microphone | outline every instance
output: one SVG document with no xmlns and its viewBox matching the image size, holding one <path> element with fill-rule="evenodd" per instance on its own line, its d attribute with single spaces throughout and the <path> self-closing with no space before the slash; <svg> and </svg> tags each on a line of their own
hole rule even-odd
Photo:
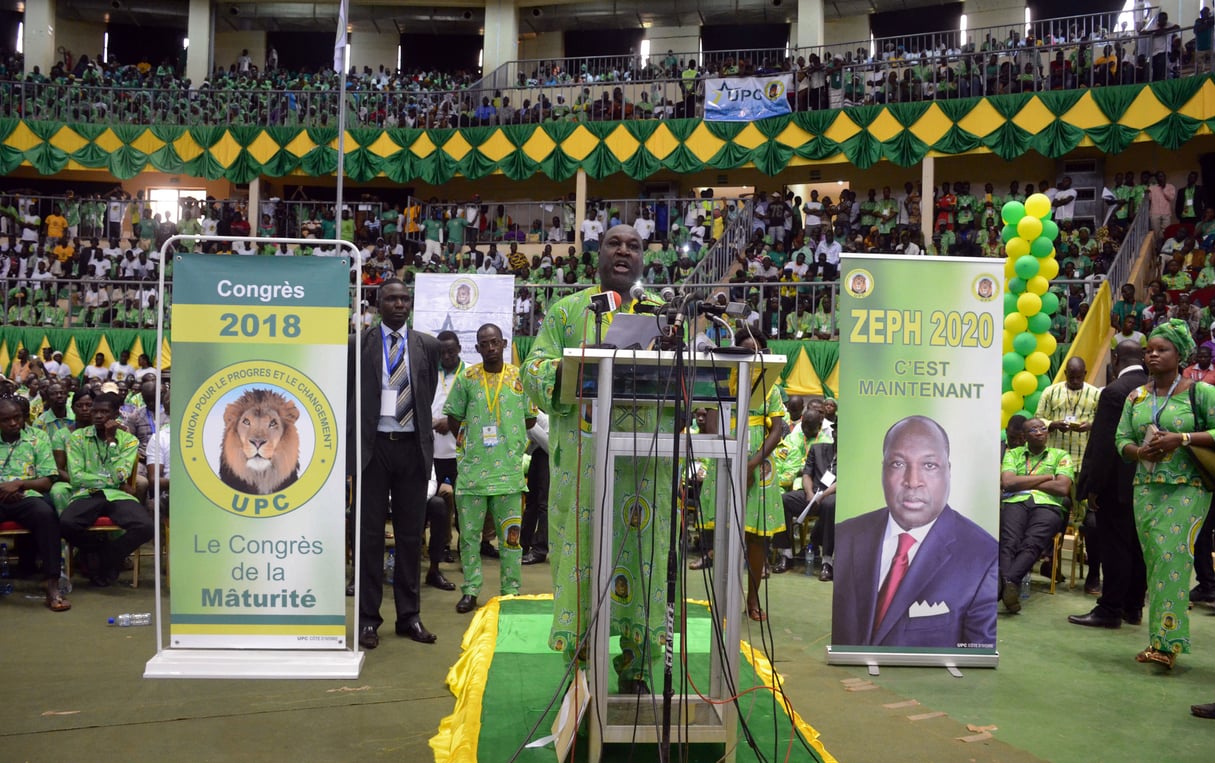
<svg viewBox="0 0 1215 763">
<path fill-rule="evenodd" d="M 645 290 L 641 281 L 639 280 L 630 287 L 629 294 L 630 298 L 635 302 L 643 299 L 645 295 Z"/>
<path fill-rule="evenodd" d="M 670 286 L 665 286 L 660 292 L 660 296 L 663 302 L 670 303 L 676 299 L 676 292 L 674 288 Z"/>
<path fill-rule="evenodd" d="M 613 312 L 619 308 L 621 304 L 621 299 L 619 294 L 613 291 L 605 291 L 595 293 L 591 295 L 589 309 L 598 315 Z"/>
</svg>

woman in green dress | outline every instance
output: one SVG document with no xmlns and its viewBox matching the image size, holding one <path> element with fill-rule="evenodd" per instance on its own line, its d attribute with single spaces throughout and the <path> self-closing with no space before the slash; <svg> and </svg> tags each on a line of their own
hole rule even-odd
<svg viewBox="0 0 1215 763">
<path fill-rule="evenodd" d="M 1215 419 L 1215 387 L 1182 378 L 1180 371 L 1196 345 L 1184 320 L 1172 319 L 1151 331 L 1144 360 L 1151 379 L 1127 398 L 1116 436 L 1116 446 L 1124 459 L 1138 462 L 1133 489 L 1134 515 L 1147 568 L 1150 645 L 1136 656 L 1138 662 L 1153 662 L 1171 669 L 1178 654 L 1190 652 L 1188 603 L 1190 582 L 1194 566 L 1194 542 L 1211 502 L 1211 492 L 1204 487 L 1199 468 L 1186 446 L 1211 446 L 1215 443 L 1211 427 Z"/>
<path fill-rule="evenodd" d="M 746 503 L 744 520 L 748 571 L 747 606 L 749 618 L 761 622 L 768 618 L 760 606 L 759 587 L 763 574 L 769 538 L 785 529 L 783 506 L 774 453 L 784 434 L 783 420 L 787 417 L 779 387 L 773 384 L 761 404 L 748 410 L 748 450 Z M 743 327 L 735 336 L 735 345 L 756 352 L 767 352 L 767 343 L 762 334 Z"/>
</svg>

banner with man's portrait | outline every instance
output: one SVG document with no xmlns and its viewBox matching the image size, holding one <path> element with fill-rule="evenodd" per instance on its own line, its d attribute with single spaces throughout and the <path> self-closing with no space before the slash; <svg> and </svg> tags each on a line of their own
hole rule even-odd
<svg viewBox="0 0 1215 763">
<path fill-rule="evenodd" d="M 792 90 L 792 75 L 788 73 L 762 77 L 706 78 L 705 83 L 704 118 L 708 121 L 752 121 L 792 113 L 788 97 Z"/>
<path fill-rule="evenodd" d="M 844 256 L 841 265 L 839 426 L 832 641 L 827 661 L 839 664 L 952 665 L 995 666 L 997 609 L 1002 325 L 1002 270 L 1000 261 L 879 255 Z"/>
<path fill-rule="evenodd" d="M 486 323 L 497 325 L 509 347 L 513 337 L 514 276 L 467 274 L 417 274 L 415 282 L 412 326 L 418 330 L 434 335 L 445 330 L 452 330 L 460 337 L 461 357 L 466 364 L 481 363 L 481 358 L 475 349 L 477 330 Z M 510 358 L 509 348 L 505 357 Z"/>
</svg>

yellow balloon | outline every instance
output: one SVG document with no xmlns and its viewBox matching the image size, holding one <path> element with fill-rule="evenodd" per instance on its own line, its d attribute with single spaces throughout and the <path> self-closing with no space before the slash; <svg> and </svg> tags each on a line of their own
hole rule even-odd
<svg viewBox="0 0 1215 763">
<path fill-rule="evenodd" d="M 1026 214 L 1017 224 L 1017 229 L 1018 237 L 1028 242 L 1037 239 L 1042 233 L 1042 221 L 1037 217 Z"/>
<path fill-rule="evenodd" d="M 1037 218 L 1043 218 L 1051 211 L 1051 202 L 1048 196 L 1040 193 L 1036 193 L 1029 196 L 1024 203 L 1024 207 L 1027 215 Z"/>
<path fill-rule="evenodd" d="M 1015 412 L 1010 411 L 1006 410 L 1001 410 L 1001 428 L 1006 429 L 1009 421 L 1011 417 Z"/>
<path fill-rule="evenodd" d="M 1006 282 L 1015 276 L 1015 259 L 1011 257 L 1007 257 L 1005 262 L 1004 273 Z"/>
<path fill-rule="evenodd" d="M 1033 277 L 1027 281 L 1026 289 L 1027 293 L 1032 293 L 1039 296 L 1039 297 L 1047 292 L 1049 288 L 1049 281 L 1040 275 Z"/>
<path fill-rule="evenodd" d="M 1002 352 L 1005 353 L 1014 351 L 1013 342 L 1016 335 L 1009 331 L 1003 331 Z"/>
<path fill-rule="evenodd" d="M 1029 241 L 1022 237 L 1014 237 L 1007 242 L 1005 246 L 1006 252 L 1010 259 L 1014 261 L 1025 255 L 1030 253 L 1030 246 Z"/>
<path fill-rule="evenodd" d="M 1022 371 L 1013 376 L 1012 383 L 1012 387 L 1015 392 L 1023 397 L 1031 394 L 1037 390 L 1037 377 L 1027 371 Z"/>
<path fill-rule="evenodd" d="M 1018 311 L 1028 318 L 1040 312 L 1042 304 L 1041 297 L 1037 294 L 1030 291 L 1026 291 L 1019 296 L 1017 302 Z"/>
<path fill-rule="evenodd" d="M 1038 276 L 1048 280 L 1054 279 L 1058 275 L 1060 268 L 1058 261 L 1053 255 L 1039 260 L 1039 269 Z"/>
<path fill-rule="evenodd" d="M 1050 356 L 1044 353 L 1035 351 L 1026 357 L 1025 364 L 1025 369 L 1033 375 L 1037 376 L 1048 373 L 1050 367 Z"/>
<path fill-rule="evenodd" d="M 1001 401 L 1001 407 L 1003 412 L 1007 415 L 1014 414 L 1022 409 L 1024 402 L 1023 396 L 1014 391 L 1007 391 L 1002 394 Z"/>
<path fill-rule="evenodd" d="M 1024 332 L 1028 329 L 1028 320 L 1025 315 L 1017 312 L 1006 315 L 1004 322 L 1004 328 L 1014 335 Z"/>
<path fill-rule="evenodd" d="M 1044 354 L 1049 357 L 1054 353 L 1057 348 L 1057 342 L 1053 336 L 1048 332 L 1038 336 L 1037 343 L 1037 351 Z"/>
</svg>

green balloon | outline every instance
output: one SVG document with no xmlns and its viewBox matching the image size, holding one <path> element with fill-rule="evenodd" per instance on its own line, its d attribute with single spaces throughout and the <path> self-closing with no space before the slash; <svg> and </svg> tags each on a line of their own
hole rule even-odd
<svg viewBox="0 0 1215 763">
<path fill-rule="evenodd" d="M 1004 315 L 1008 315 L 1014 312 L 1017 312 L 1017 299 L 1018 295 L 1013 293 L 1004 293 Z"/>
<path fill-rule="evenodd" d="M 1046 333 L 1050 329 L 1051 323 L 1051 317 L 1047 314 L 1043 312 L 1039 312 L 1028 319 L 1028 328 L 1031 333 L 1038 334 Z"/>
<path fill-rule="evenodd" d="M 1051 385 L 1052 381 L 1049 375 L 1044 374 L 1037 377 L 1038 381 L 1038 388 L 1039 392 L 1044 390 Z M 1036 394 L 1035 392 L 1030 394 Z"/>
<path fill-rule="evenodd" d="M 1030 247 L 1031 255 L 1036 258 L 1043 258 L 1048 257 L 1051 253 L 1053 248 L 1052 239 L 1045 235 L 1041 235 L 1032 242 Z"/>
<path fill-rule="evenodd" d="M 1049 291 L 1041 297 L 1042 302 L 1041 311 L 1047 315 L 1054 315 L 1059 307 L 1059 300 L 1056 294 Z"/>
<path fill-rule="evenodd" d="M 1002 228 L 1001 237 L 1003 243 L 1007 243 L 1018 235 L 1015 225 L 1006 225 Z"/>
<path fill-rule="evenodd" d="M 1001 211 L 1002 218 L 1005 223 L 1015 227 L 1018 221 L 1024 217 L 1026 213 L 1023 203 L 1013 200 L 1004 204 Z"/>
<path fill-rule="evenodd" d="M 1016 297 L 1023 293 L 1026 288 L 1026 279 L 1018 277 L 1010 278 L 1007 284 L 1010 294 L 1013 298 L 1013 311 L 1016 311 Z"/>
<path fill-rule="evenodd" d="M 1001 391 L 1011 391 L 1011 374 L 1007 371 L 1002 372 L 1002 380 Z M 1004 357 L 1007 358 L 1010 354 L 1023 361 L 1025 359 L 1015 353 L 1009 353 Z M 1022 367 L 1024 364 L 1022 361 Z"/>
<path fill-rule="evenodd" d="M 1013 343 L 1014 350 L 1022 356 L 1027 356 L 1037 349 L 1037 339 L 1034 334 L 1027 331 L 1019 334 L 1014 338 Z"/>
<path fill-rule="evenodd" d="M 1044 224 L 1048 221 L 1053 221 L 1053 209 L 1049 209 L 1047 213 L 1039 218 Z"/>
<path fill-rule="evenodd" d="M 1042 395 L 1042 391 L 1037 391 L 1024 398 L 1024 406 L 1026 410 L 1037 411 L 1039 402 Z"/>
<path fill-rule="evenodd" d="M 1014 269 L 1017 275 L 1021 279 L 1027 280 L 1038 274 L 1040 266 L 1036 257 L 1032 255 L 1025 255 L 1017 259 L 1014 264 Z"/>
<path fill-rule="evenodd" d="M 1040 238 L 1045 238 L 1052 242 L 1058 238 L 1059 231 L 1058 225 L 1053 220 L 1047 219 L 1043 219 L 1043 230 Z"/>
<path fill-rule="evenodd" d="M 1033 418 L 1034 414 L 1030 411 L 1026 409 L 1022 409 L 1013 415 L 1019 415 L 1028 420 Z"/>
<path fill-rule="evenodd" d="M 1002 365 L 1006 376 L 1005 383 L 1003 389 L 1011 389 L 1011 376 L 1024 370 L 1025 366 L 1025 357 L 1017 352 L 1008 352 L 1003 355 Z"/>
</svg>

